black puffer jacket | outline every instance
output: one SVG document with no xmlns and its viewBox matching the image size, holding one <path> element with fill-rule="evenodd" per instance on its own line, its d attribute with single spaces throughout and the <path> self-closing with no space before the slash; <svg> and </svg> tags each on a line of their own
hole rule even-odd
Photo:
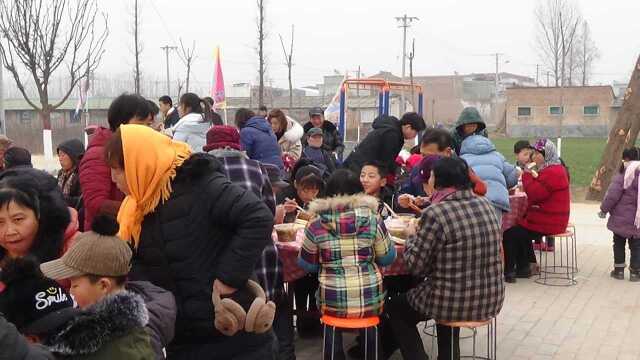
<svg viewBox="0 0 640 360">
<path fill-rule="evenodd" d="M 344 150 L 344 146 L 343 141 L 339 133 L 337 128 L 334 124 L 330 122 L 325 120 L 322 125 L 323 135 L 323 149 L 331 153 L 335 152 L 337 156 L 341 157 Z M 303 128 L 305 134 L 302 139 L 302 144 L 305 146 L 308 146 L 306 133 L 313 127 L 311 122 L 307 122 Z"/>
<path fill-rule="evenodd" d="M 353 151 L 345 161 L 345 167 L 359 174 L 365 163 L 373 161 L 381 162 L 386 167 L 389 172 L 395 172 L 397 166 L 395 160 L 404 145 L 404 139 L 399 120 L 392 116 L 382 115 L 375 119 L 372 125 L 373 130 L 367 134 L 365 138 Z"/>
<path fill-rule="evenodd" d="M 233 287 L 242 288 L 253 273 L 257 261 L 264 248 L 269 243 L 273 224 L 273 215 L 266 205 L 251 192 L 230 183 L 222 171 L 221 164 L 210 154 L 195 154 L 180 167 L 172 184 L 173 192 L 170 198 L 145 217 L 138 248 L 134 256 L 130 279 L 135 280 L 147 280 L 174 293 L 178 311 L 174 344 L 215 342 L 220 335 L 214 330 L 213 309 L 211 298 L 212 285 L 215 278 Z"/>
</svg>

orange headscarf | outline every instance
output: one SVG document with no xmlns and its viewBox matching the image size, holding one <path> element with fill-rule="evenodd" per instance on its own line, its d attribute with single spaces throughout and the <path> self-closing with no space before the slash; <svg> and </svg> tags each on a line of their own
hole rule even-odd
<svg viewBox="0 0 640 360">
<path fill-rule="evenodd" d="M 176 171 L 191 154 L 189 146 L 185 143 L 174 141 L 168 137 L 146 126 L 138 125 L 121 125 L 120 130 L 122 138 L 124 161 L 124 167 L 129 193 L 124 200 L 119 210 L 117 219 L 120 225 L 119 237 L 126 241 L 132 241 L 137 248 L 144 216 L 153 211 L 161 201 L 166 201 L 172 193 L 171 181 L 176 175 Z"/>
</svg>

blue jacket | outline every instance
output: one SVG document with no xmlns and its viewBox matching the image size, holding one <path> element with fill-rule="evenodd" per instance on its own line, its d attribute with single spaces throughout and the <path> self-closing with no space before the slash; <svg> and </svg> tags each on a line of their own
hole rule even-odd
<svg viewBox="0 0 640 360">
<path fill-rule="evenodd" d="M 479 135 L 472 135 L 465 139 L 462 143 L 460 152 L 461 156 L 481 179 L 487 184 L 487 192 L 486 196 L 492 203 L 496 207 L 504 211 L 510 211 L 508 189 L 517 185 L 518 177 L 518 172 L 515 167 L 506 161 L 503 155 L 496 151 L 494 144 L 486 137 Z"/>
<path fill-rule="evenodd" d="M 254 116 L 247 122 L 245 127 L 240 130 L 240 140 L 242 148 L 250 159 L 258 161 L 262 163 L 275 165 L 282 170 L 284 169 L 284 164 L 282 160 L 281 150 L 276 137 L 270 125 L 264 117 Z"/>
</svg>

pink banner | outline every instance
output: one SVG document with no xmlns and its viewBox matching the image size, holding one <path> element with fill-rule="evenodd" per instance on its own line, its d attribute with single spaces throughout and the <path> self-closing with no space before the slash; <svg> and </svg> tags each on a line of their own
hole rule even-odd
<svg viewBox="0 0 640 360">
<path fill-rule="evenodd" d="M 220 49 L 218 46 L 215 53 L 215 65 L 213 86 L 211 95 L 214 100 L 215 108 L 220 109 L 226 107 L 225 98 L 225 91 L 223 75 L 221 64 L 220 55 Z"/>
</svg>

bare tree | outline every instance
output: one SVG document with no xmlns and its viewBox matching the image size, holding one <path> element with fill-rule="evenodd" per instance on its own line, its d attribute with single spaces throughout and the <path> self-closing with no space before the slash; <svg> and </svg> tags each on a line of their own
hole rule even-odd
<svg viewBox="0 0 640 360">
<path fill-rule="evenodd" d="M 186 67 L 186 91 L 184 92 L 189 92 L 190 84 L 190 74 L 191 70 L 192 62 L 194 58 L 195 50 L 195 41 L 193 41 L 191 49 L 187 49 L 184 45 L 181 38 L 180 41 L 180 51 L 178 51 L 178 55 L 185 65 Z"/>
<path fill-rule="evenodd" d="M 291 26 L 291 40 L 288 54 L 285 47 L 283 37 L 279 35 L 285 59 L 285 63 L 288 68 L 289 94 L 289 112 L 293 107 L 293 97 L 292 74 L 292 68 L 293 64 L 292 59 L 294 40 L 294 25 Z"/>
<path fill-rule="evenodd" d="M 579 9 L 576 4 L 569 0 L 547 0 L 539 2 L 534 14 L 536 19 L 537 29 L 536 42 L 540 53 L 539 56 L 549 70 L 553 74 L 556 86 L 564 85 L 567 81 L 566 73 L 568 60 L 577 36 L 578 27 L 582 20 Z"/>
<path fill-rule="evenodd" d="M 131 30 L 134 40 L 134 56 L 135 60 L 134 75 L 134 90 L 136 94 L 140 94 L 141 90 L 141 86 L 140 57 L 142 50 L 142 45 L 140 41 L 139 34 L 140 15 L 138 3 L 138 0 L 135 0 L 134 4 L 133 15 L 133 25 Z"/>
<path fill-rule="evenodd" d="M 184 80 L 178 79 L 177 80 L 178 96 L 178 100 L 181 97 L 182 93 L 182 89 L 183 89 L 185 84 Z"/>
<path fill-rule="evenodd" d="M 265 29 L 265 12 L 266 0 L 257 0 L 258 14 L 257 22 L 258 38 L 258 46 L 257 50 L 259 59 L 259 83 L 258 102 L 258 106 L 263 106 L 264 104 L 265 76 L 266 66 L 264 50 L 264 42 L 267 35 Z"/>
<path fill-rule="evenodd" d="M 39 114 L 44 130 L 51 130 L 50 116 L 52 111 L 61 106 L 68 98 L 79 82 L 98 67 L 104 53 L 103 46 L 108 34 L 107 16 L 99 12 L 96 0 L 73 1 L 61 0 L 14 0 L 12 1 L 0 1 L 0 55 L 4 66 L 13 77 L 20 92 L 29 105 Z M 57 70 L 66 71 L 69 80 L 65 87 L 65 92 L 61 98 L 54 102 L 49 97 L 50 80 Z M 34 82 L 39 100 L 32 99 L 24 88 L 30 82 Z M 99 19 L 104 19 L 104 29 L 100 31 L 95 28 Z M 26 75 L 21 70 L 26 69 Z"/>
<path fill-rule="evenodd" d="M 591 36 L 590 28 L 587 21 L 582 22 L 582 32 L 581 32 L 577 48 L 578 48 L 578 64 L 577 68 L 580 73 L 581 82 L 582 86 L 588 86 L 593 64 L 600 56 L 600 52 Z"/>
</svg>

